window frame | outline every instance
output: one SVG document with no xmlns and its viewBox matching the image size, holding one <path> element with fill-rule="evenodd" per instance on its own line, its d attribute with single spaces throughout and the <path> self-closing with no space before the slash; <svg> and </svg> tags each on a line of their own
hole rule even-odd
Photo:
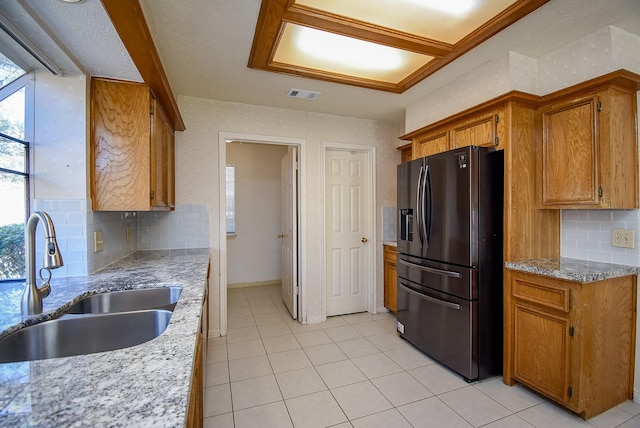
<svg viewBox="0 0 640 428">
<path fill-rule="evenodd" d="M 236 207 L 236 166 L 232 164 L 225 164 L 225 187 L 226 191 L 225 198 L 226 202 L 225 207 L 226 216 L 225 214 L 226 230 L 226 234 L 229 238 L 237 235 L 237 222 Z M 230 191 L 232 192 L 231 211 L 231 216 L 229 216 L 229 196 L 228 196 Z M 228 179 L 229 175 L 229 168 L 231 168 L 233 177 L 231 181 Z M 231 217 L 232 221 L 232 230 L 230 230 L 229 225 L 229 217 Z"/>
<path fill-rule="evenodd" d="M 25 193 L 24 197 L 25 205 L 25 217 L 24 221 L 25 225 L 31 213 L 32 199 L 34 188 L 32 173 L 34 166 L 33 146 L 34 128 L 34 109 L 35 107 L 34 92 L 35 74 L 31 71 L 19 77 L 0 89 L 0 102 L 11 96 L 24 87 L 24 126 L 22 140 L 13 136 L 8 135 L 1 133 L 2 137 L 8 140 L 25 145 L 25 171 L 23 172 L 2 168 L 0 170 L 5 173 L 18 175 L 24 177 L 25 181 Z M 24 277 L 20 278 L 0 279 L 0 284 L 7 284 L 24 281 Z"/>
</svg>

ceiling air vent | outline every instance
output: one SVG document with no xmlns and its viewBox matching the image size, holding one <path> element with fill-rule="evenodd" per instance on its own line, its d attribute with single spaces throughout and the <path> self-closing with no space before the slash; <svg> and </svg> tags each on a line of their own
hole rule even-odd
<svg viewBox="0 0 640 428">
<path fill-rule="evenodd" d="M 293 89 L 290 89 L 287 95 L 288 97 L 309 100 L 315 100 L 322 93 L 313 91 L 296 89 L 292 88 Z"/>
</svg>

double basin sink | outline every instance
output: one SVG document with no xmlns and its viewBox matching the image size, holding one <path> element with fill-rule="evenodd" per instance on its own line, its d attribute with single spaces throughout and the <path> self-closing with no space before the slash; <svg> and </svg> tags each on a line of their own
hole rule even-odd
<svg viewBox="0 0 640 428">
<path fill-rule="evenodd" d="M 95 353 L 115 350 L 141 344 L 161 335 L 168 325 L 182 288 L 173 286 L 110 292 L 88 296 L 69 307 L 61 317 L 22 328 L 0 340 L 0 363 L 28 361 Z"/>
</svg>

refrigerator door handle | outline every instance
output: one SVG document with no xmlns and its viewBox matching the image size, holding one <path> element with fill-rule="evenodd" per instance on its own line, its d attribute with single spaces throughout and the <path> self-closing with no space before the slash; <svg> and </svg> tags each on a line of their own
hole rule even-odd
<svg viewBox="0 0 640 428">
<path fill-rule="evenodd" d="M 423 213 L 421 209 L 422 207 L 422 192 L 421 185 L 423 178 L 424 167 L 421 165 L 418 179 L 416 189 L 416 218 L 418 229 L 418 233 L 420 240 L 421 248 L 424 244 L 423 223 Z"/>
<path fill-rule="evenodd" d="M 423 227 L 425 237 L 424 240 L 428 248 L 429 244 L 431 230 L 433 209 L 432 198 L 431 179 L 430 168 L 427 164 L 423 180 L 423 197 L 426 201 L 425 208 L 425 214 L 423 217 L 424 224 Z"/>
<path fill-rule="evenodd" d="M 446 276 L 459 279 L 462 275 L 458 272 L 456 272 L 440 269 L 428 267 L 413 263 L 400 259 L 399 258 L 398 263 L 408 267 L 414 268 L 430 273 L 434 273 L 442 276 Z"/>
<path fill-rule="evenodd" d="M 420 298 L 439 305 L 451 308 L 457 310 L 461 310 L 461 305 L 439 299 L 429 296 L 423 294 L 411 288 L 406 284 L 400 282 L 400 286 L 406 291 L 419 297 Z"/>
</svg>

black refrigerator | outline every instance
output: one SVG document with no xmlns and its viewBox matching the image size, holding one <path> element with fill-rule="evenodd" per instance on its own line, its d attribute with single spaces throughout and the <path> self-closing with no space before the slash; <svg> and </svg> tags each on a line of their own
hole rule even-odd
<svg viewBox="0 0 640 428">
<path fill-rule="evenodd" d="M 502 373 L 503 207 L 503 151 L 471 146 L 445 152 L 400 164 L 397 171 L 398 223 L 398 304 L 397 311 L 398 331 L 403 337 L 432 358 L 458 373 L 468 381 L 484 379 Z"/>
</svg>

